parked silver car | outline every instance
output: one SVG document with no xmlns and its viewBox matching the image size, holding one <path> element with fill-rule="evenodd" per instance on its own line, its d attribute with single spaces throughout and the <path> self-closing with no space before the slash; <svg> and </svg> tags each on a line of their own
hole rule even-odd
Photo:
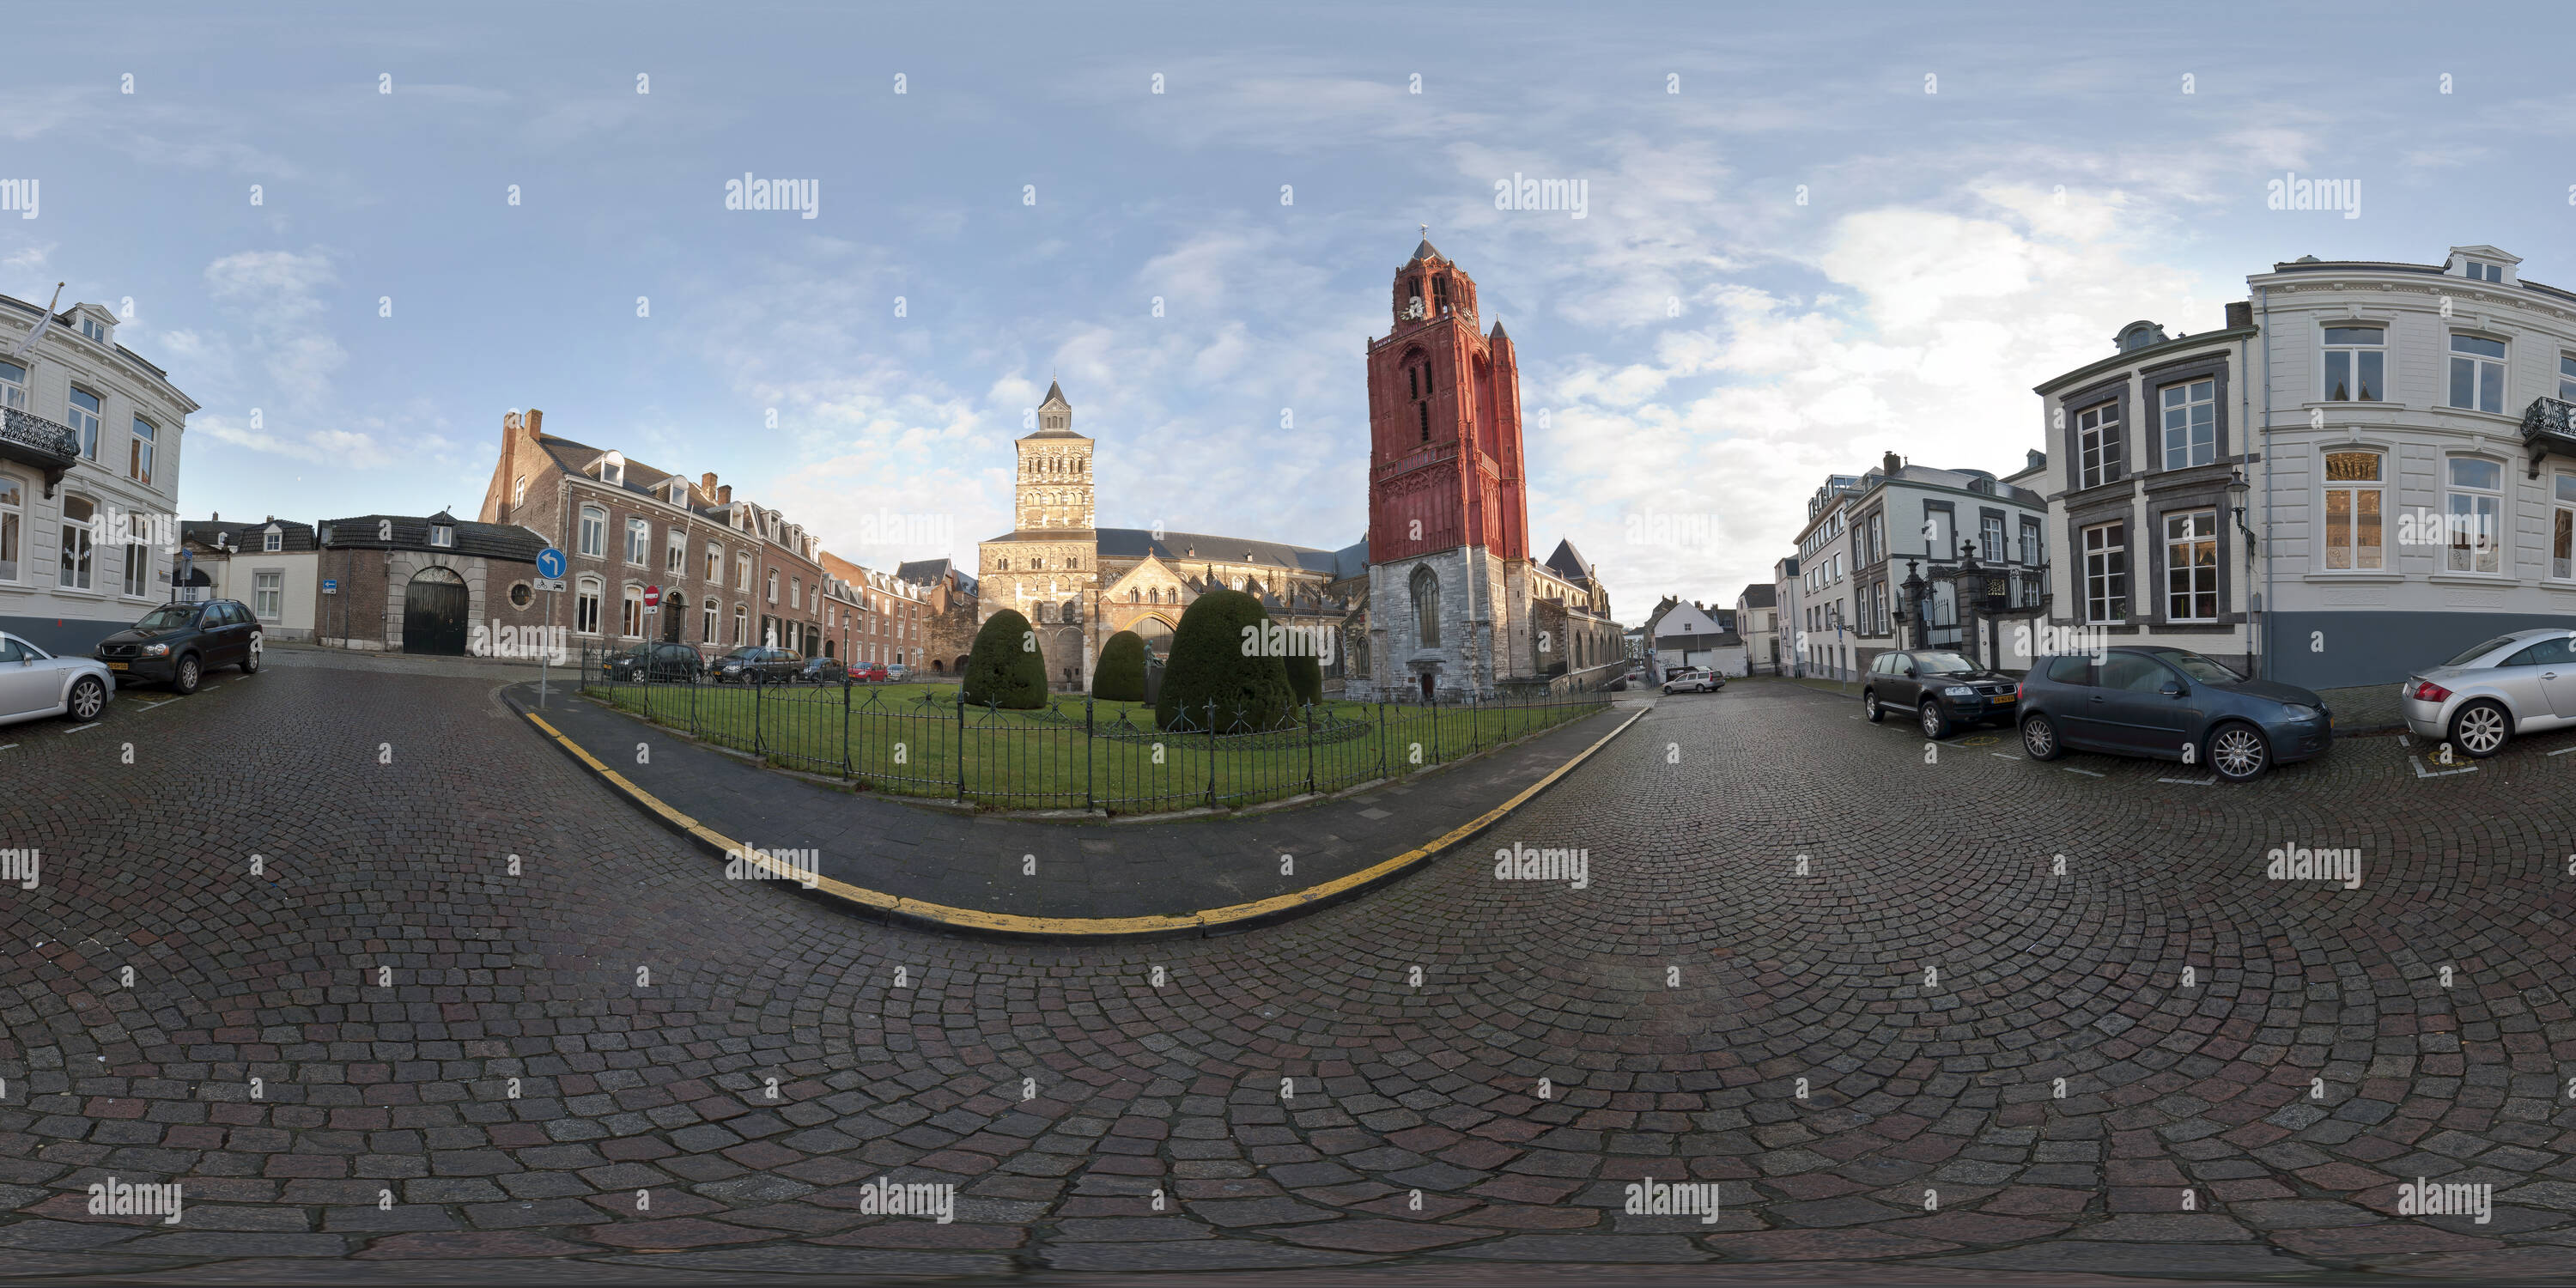
<svg viewBox="0 0 2576 1288">
<path fill-rule="evenodd" d="M 88 657 L 57 657 L 16 636 L 0 633 L 0 725 L 62 714 L 84 722 L 96 719 L 110 700 L 116 683 L 106 665 Z"/>
<path fill-rule="evenodd" d="M 1725 677 L 1714 669 L 1694 668 L 1675 668 L 1667 673 L 1667 677 L 1660 690 L 1667 695 L 1679 692 L 1716 692 L 1725 686 Z"/>
<path fill-rule="evenodd" d="M 2531 628 L 2482 641 L 2439 666 L 2411 675 L 2400 688 L 2400 705 L 2406 723 L 2418 736 L 2448 743 L 2458 752 L 2477 759 L 2495 755 L 2513 736 L 2576 726 L 2576 633 L 2564 628 Z"/>
</svg>

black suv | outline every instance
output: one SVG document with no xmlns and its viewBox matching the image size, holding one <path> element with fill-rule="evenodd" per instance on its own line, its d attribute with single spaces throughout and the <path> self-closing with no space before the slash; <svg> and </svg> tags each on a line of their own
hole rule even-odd
<svg viewBox="0 0 2576 1288">
<path fill-rule="evenodd" d="M 1862 697 L 1868 720 L 1881 723 L 1890 709 L 1914 712 L 1925 738 L 1947 738 L 1956 727 L 1988 722 L 2011 723 L 2016 708 L 2018 680 L 2007 673 L 1980 667 L 1959 654 L 1941 649 L 1885 652 L 1874 659 L 1864 682 Z"/>
<path fill-rule="evenodd" d="M 120 685 L 145 682 L 166 683 L 183 696 L 197 691 L 206 669 L 235 664 L 247 675 L 260 668 L 263 631 L 250 609 L 235 600 L 217 599 L 193 603 L 167 603 L 153 610 L 131 628 L 108 636 L 95 647 L 94 656 L 116 674 Z"/>
<path fill-rule="evenodd" d="M 707 670 L 695 648 L 685 644 L 662 642 L 637 644 L 606 658 L 602 664 L 603 674 L 611 679 L 631 681 L 694 683 Z"/>
<path fill-rule="evenodd" d="M 731 651 L 712 666 L 710 678 L 717 682 L 744 682 L 757 684 L 782 682 L 795 679 L 804 665 L 801 655 L 784 649 L 759 646 L 744 646 Z"/>
<path fill-rule="evenodd" d="M 838 684 L 848 680 L 849 674 L 847 667 L 837 658 L 826 656 L 817 656 L 804 659 L 796 677 L 802 681 L 817 684 Z"/>
</svg>

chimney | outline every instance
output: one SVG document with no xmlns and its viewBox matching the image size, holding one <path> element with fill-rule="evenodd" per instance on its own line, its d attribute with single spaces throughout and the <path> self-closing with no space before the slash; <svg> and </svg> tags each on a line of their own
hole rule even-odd
<svg viewBox="0 0 2576 1288">
<path fill-rule="evenodd" d="M 711 471 L 703 474 L 701 482 L 701 487 L 704 492 L 711 494 L 715 492 L 717 485 L 717 475 Z"/>
<path fill-rule="evenodd" d="M 2252 304 L 2250 300 L 2227 303 L 2225 307 L 2225 325 L 2231 329 L 2249 327 L 2253 325 Z"/>
<path fill-rule="evenodd" d="M 219 512 L 215 512 L 210 515 L 210 521 L 220 521 L 220 516 Z"/>
<path fill-rule="evenodd" d="M 731 485 L 723 485 L 717 489 L 717 501 L 719 505 L 731 504 Z"/>
<path fill-rule="evenodd" d="M 532 441 L 538 438 L 541 432 L 542 411 L 532 408 L 524 415 L 523 422 L 527 437 Z"/>
<path fill-rule="evenodd" d="M 1902 469 L 1902 460 L 1896 453 L 1889 451 L 1884 454 L 1882 464 L 1882 474 L 1892 477 Z"/>
</svg>

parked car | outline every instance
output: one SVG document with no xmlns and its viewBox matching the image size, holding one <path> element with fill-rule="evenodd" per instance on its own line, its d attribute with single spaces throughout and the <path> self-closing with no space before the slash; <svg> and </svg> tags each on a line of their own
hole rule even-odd
<svg viewBox="0 0 2576 1288">
<path fill-rule="evenodd" d="M 93 659 L 55 656 L 16 636 L 0 633 L 0 725 L 62 714 L 83 722 L 95 720 L 108 704 L 116 681 L 106 664 Z"/>
<path fill-rule="evenodd" d="M 710 678 L 719 683 L 736 682 L 757 684 L 783 682 L 794 678 L 801 669 L 803 661 L 800 655 L 784 649 L 761 646 L 742 646 L 725 655 L 710 668 Z"/>
<path fill-rule="evenodd" d="M 604 659 L 602 665 L 603 674 L 613 679 L 627 681 L 694 683 L 704 675 L 706 667 L 698 652 L 687 644 L 659 642 L 637 644 Z"/>
<path fill-rule="evenodd" d="M 851 672 L 851 678 L 857 681 L 867 683 L 885 683 L 892 677 L 889 670 L 885 665 L 869 663 L 863 664 Z"/>
<path fill-rule="evenodd" d="M 2018 703 L 2023 747 L 2032 760 L 2054 760 L 2069 749 L 2185 761 L 2206 766 L 2220 778 L 2239 782 L 2258 777 L 2273 765 L 2292 763 L 2326 753 L 2331 745 L 2331 714 L 2321 698 L 2305 688 L 2247 677 L 2216 660 L 2175 647 L 2123 646 L 2108 649 L 2099 660 L 2083 655 L 2042 657 L 2023 679 Z"/>
<path fill-rule="evenodd" d="M 909 675 L 910 669 L 906 664 L 894 663 L 884 667 L 888 679 L 895 682 L 901 682 Z"/>
<path fill-rule="evenodd" d="M 1668 695 L 1678 692 L 1714 692 L 1724 688 L 1725 677 L 1713 669 L 1686 667 L 1669 671 L 1660 691 Z"/>
<path fill-rule="evenodd" d="M 2008 673 L 1981 667 L 1956 652 L 1944 650 L 1902 650 L 1879 654 L 1865 675 L 1862 696 L 1865 713 L 1872 723 L 1881 723 L 1889 710 L 1913 712 L 1925 738 L 1941 739 L 1958 729 L 1986 723 L 2007 724 L 2014 719 L 2019 681 Z"/>
<path fill-rule="evenodd" d="M 795 678 L 804 682 L 816 684 L 839 684 L 849 677 L 849 670 L 839 659 L 827 656 L 805 658 Z"/>
<path fill-rule="evenodd" d="M 246 675 L 256 673 L 262 662 L 263 632 L 250 610 L 235 600 L 215 599 L 192 603 L 173 602 L 156 607 L 131 628 L 109 635 L 94 648 L 95 657 L 122 682 L 165 682 L 182 695 L 195 693 L 207 669 L 237 664 Z"/>
<path fill-rule="evenodd" d="M 2412 674 L 2399 689 L 2401 712 L 2410 729 L 2429 740 L 2444 741 L 2473 759 L 2493 756 L 2514 736 L 2576 725 L 2576 634 L 2564 628 L 2530 628 L 2485 640 L 2436 667 Z"/>
</svg>

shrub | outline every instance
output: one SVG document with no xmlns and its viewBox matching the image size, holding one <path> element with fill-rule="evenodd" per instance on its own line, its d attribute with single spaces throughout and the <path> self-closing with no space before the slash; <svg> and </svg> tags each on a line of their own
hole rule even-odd
<svg viewBox="0 0 2576 1288">
<path fill-rule="evenodd" d="M 1322 676 L 1318 659 L 1313 653 L 1295 652 L 1284 659 L 1285 673 L 1296 702 L 1300 704 L 1319 704 L 1322 700 Z"/>
<path fill-rule="evenodd" d="M 1025 617 L 1014 610 L 1005 609 L 996 613 L 982 625 L 972 644 L 963 684 L 964 701 L 976 705 L 996 705 L 1005 709 L 1037 709 L 1046 706 L 1046 665 L 1035 634 Z"/>
<path fill-rule="evenodd" d="M 1141 637 L 1132 631 L 1120 631 L 1113 635 L 1103 647 L 1096 666 L 1092 691 L 1093 698 L 1108 701 L 1142 702 L 1144 695 L 1145 667 L 1145 646 Z"/>
<path fill-rule="evenodd" d="M 1266 651 L 1246 648 L 1245 628 L 1257 630 L 1269 623 L 1265 607 L 1252 595 L 1232 590 L 1216 590 L 1201 594 L 1183 613 L 1166 662 L 1156 709 L 1156 725 L 1167 730 L 1181 723 L 1195 728 L 1207 721 L 1212 701 L 1219 733 L 1235 726 L 1238 720 L 1250 729 L 1267 729 L 1282 720 L 1292 706 L 1293 696 L 1281 658 Z"/>
</svg>

